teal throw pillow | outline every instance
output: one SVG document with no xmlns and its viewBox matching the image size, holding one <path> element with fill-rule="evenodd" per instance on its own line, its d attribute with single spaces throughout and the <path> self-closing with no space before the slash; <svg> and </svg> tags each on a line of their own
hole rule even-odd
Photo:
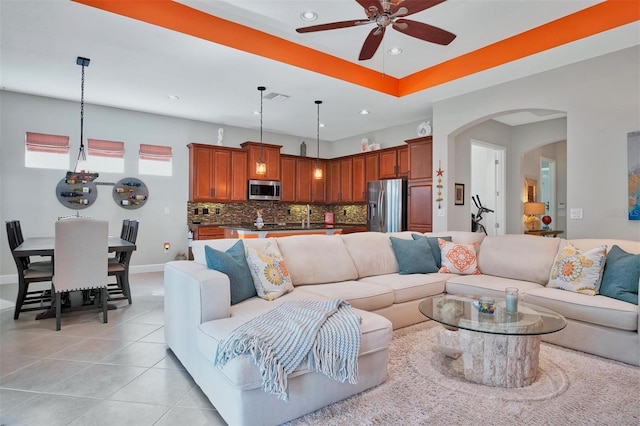
<svg viewBox="0 0 640 426">
<path fill-rule="evenodd" d="M 638 289 L 640 278 L 640 255 L 628 253 L 616 245 L 614 245 L 607 254 L 603 275 L 599 292 L 602 295 L 638 305 Z"/>
<path fill-rule="evenodd" d="M 227 275 L 230 281 L 230 287 L 231 305 L 233 305 L 257 295 L 253 280 L 247 263 L 244 246 L 242 240 L 239 240 L 225 252 L 214 249 L 209 246 L 205 246 L 205 255 L 208 268 L 219 271 Z"/>
<path fill-rule="evenodd" d="M 436 263 L 438 269 L 440 269 L 442 265 L 441 260 L 441 253 L 438 241 L 438 238 L 451 242 L 453 238 L 449 236 L 441 237 L 427 237 L 423 235 L 416 234 L 412 234 L 412 239 L 417 240 L 423 238 L 427 240 L 430 246 L 432 254 Z"/>
<path fill-rule="evenodd" d="M 403 275 L 408 274 L 437 272 L 439 268 L 437 267 L 428 242 L 424 239 L 414 240 L 403 239 L 394 237 L 390 237 L 390 239 L 395 256 L 399 265 L 399 274 Z"/>
</svg>

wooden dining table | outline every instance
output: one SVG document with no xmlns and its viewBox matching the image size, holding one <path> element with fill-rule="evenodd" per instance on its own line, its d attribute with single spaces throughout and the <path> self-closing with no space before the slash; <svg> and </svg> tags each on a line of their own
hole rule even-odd
<svg viewBox="0 0 640 426">
<path fill-rule="evenodd" d="M 17 257 L 44 256 L 55 256 L 55 237 L 32 237 L 23 239 L 25 240 L 13 250 L 13 255 Z M 108 252 L 136 251 L 136 244 L 116 236 L 108 236 Z M 37 320 L 48 318 L 55 317 L 55 311 L 53 307 L 50 309 L 35 316 Z M 108 304 L 108 309 L 116 309 L 115 305 Z"/>
</svg>

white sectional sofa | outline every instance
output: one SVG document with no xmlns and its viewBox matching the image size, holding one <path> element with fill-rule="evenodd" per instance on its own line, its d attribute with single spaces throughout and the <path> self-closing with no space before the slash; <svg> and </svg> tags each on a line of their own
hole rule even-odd
<svg viewBox="0 0 640 426">
<path fill-rule="evenodd" d="M 224 274 L 206 267 L 205 244 L 223 252 L 235 243 L 236 239 L 193 241 L 194 261 L 169 262 L 165 268 L 165 341 L 226 421 L 230 424 L 280 424 L 384 382 L 392 330 L 427 320 L 418 310 L 418 304 L 427 297 L 445 293 L 501 297 L 506 287 L 519 287 L 522 300 L 552 309 L 566 317 L 569 325 L 560 332 L 543 336 L 545 341 L 640 366 L 639 311 L 637 305 L 603 296 L 590 296 L 545 287 L 557 252 L 568 240 L 522 235 L 487 237 L 478 233 L 453 231 L 424 234 L 428 236 L 450 236 L 455 243 L 477 243 L 480 275 L 462 275 L 435 273 L 401 275 L 389 236 L 412 240 L 412 232 L 388 234 L 370 232 L 331 236 L 306 235 L 269 239 L 244 240 L 245 247 L 261 249 L 270 241 L 280 249 L 295 289 L 272 302 L 255 297 L 230 306 L 229 278 Z M 349 302 L 361 316 L 362 344 L 358 360 L 359 374 L 358 384 L 340 383 L 300 366 L 289 378 L 289 402 L 284 402 L 262 391 L 259 372 L 248 356 L 238 357 L 223 367 L 214 366 L 213 360 L 218 343 L 238 326 L 288 300 L 322 300 L 338 297 Z M 640 242 L 621 240 L 573 240 L 573 244 L 584 250 L 605 244 L 610 248 L 615 244 L 627 252 L 640 254 Z"/>
</svg>

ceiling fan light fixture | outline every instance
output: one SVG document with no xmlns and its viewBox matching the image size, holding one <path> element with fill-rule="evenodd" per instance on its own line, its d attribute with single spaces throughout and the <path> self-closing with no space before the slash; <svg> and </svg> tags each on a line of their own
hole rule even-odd
<svg viewBox="0 0 640 426">
<path fill-rule="evenodd" d="M 365 109 L 363 109 L 358 113 L 361 115 L 368 115 L 370 114 L 369 110 Z"/>
<path fill-rule="evenodd" d="M 300 18 L 304 21 L 311 22 L 317 20 L 318 16 L 318 14 L 316 12 L 312 11 L 308 10 L 310 11 L 305 11 L 301 13 Z"/>
<path fill-rule="evenodd" d="M 175 95 L 168 95 L 167 98 L 173 101 L 178 101 L 180 99 L 179 96 Z"/>
<path fill-rule="evenodd" d="M 388 50 L 388 54 L 392 56 L 396 56 L 401 54 L 403 51 L 401 48 L 397 47 L 393 47 Z"/>
</svg>

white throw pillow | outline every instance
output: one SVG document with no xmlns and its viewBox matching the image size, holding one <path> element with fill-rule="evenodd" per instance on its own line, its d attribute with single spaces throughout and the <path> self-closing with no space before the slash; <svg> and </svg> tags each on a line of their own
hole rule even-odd
<svg viewBox="0 0 640 426">
<path fill-rule="evenodd" d="M 253 248 L 247 248 L 247 261 L 254 283 L 258 296 L 266 300 L 273 300 L 293 290 L 294 289 L 290 275 L 279 249 L 269 242 L 263 250 L 257 250 Z"/>
<path fill-rule="evenodd" d="M 481 274 L 477 262 L 477 243 L 473 242 L 469 244 L 463 244 L 450 242 L 440 238 L 439 237 L 438 242 L 440 248 L 442 265 L 438 272 L 443 273 L 453 273 L 466 275 L 471 274 Z"/>
<path fill-rule="evenodd" d="M 600 286 L 606 258 L 606 245 L 600 246 L 585 252 L 581 252 L 579 248 L 568 242 L 558 253 L 554 262 L 547 287 L 560 289 L 593 296 L 598 294 Z"/>
</svg>

